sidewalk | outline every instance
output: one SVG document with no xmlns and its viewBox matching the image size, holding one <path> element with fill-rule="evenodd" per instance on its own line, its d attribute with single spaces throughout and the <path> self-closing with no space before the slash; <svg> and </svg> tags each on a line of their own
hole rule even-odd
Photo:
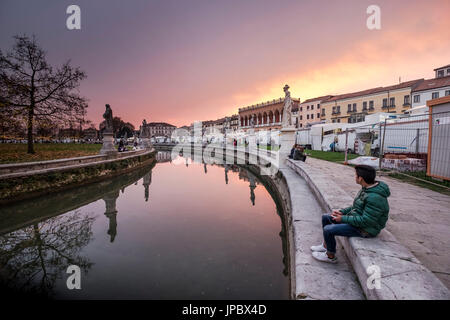
<svg viewBox="0 0 450 320">
<path fill-rule="evenodd" d="M 384 176 L 376 178 L 385 182 L 389 185 L 391 193 L 389 198 L 390 212 L 387 228 L 397 239 L 400 243 L 407 247 L 411 252 L 450 289 L 450 197 L 431 190 L 419 187 Z M 355 170 L 351 167 L 340 164 L 308 157 L 305 163 L 325 173 L 337 184 L 353 198 L 354 198 L 361 187 L 355 183 Z"/>
</svg>

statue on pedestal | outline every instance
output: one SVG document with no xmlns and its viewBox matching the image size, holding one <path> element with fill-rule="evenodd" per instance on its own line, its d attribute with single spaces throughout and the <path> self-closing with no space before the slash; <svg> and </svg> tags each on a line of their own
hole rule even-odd
<svg viewBox="0 0 450 320">
<path fill-rule="evenodd" d="M 105 127 L 103 133 L 103 143 L 102 147 L 100 151 L 100 154 L 109 155 L 113 155 L 117 153 L 117 151 L 114 146 L 113 129 L 113 117 L 112 110 L 109 104 L 106 104 L 106 109 L 103 115 L 103 117 L 105 120 Z"/>
<path fill-rule="evenodd" d="M 148 149 L 152 147 L 151 145 L 150 138 L 150 134 L 148 126 L 146 120 L 144 119 L 141 126 L 140 130 L 140 134 L 141 144 L 144 149 Z"/>
<path fill-rule="evenodd" d="M 286 84 L 283 89 L 285 93 L 284 106 L 283 105 L 282 124 L 282 128 L 292 126 L 292 116 L 291 112 L 292 104 L 292 100 L 290 96 L 289 88 L 290 87 Z"/>
<path fill-rule="evenodd" d="M 109 104 L 106 104 L 106 109 L 103 115 L 103 117 L 105 120 L 105 132 L 109 132 L 107 133 L 113 132 L 113 119 L 112 110 Z"/>
</svg>

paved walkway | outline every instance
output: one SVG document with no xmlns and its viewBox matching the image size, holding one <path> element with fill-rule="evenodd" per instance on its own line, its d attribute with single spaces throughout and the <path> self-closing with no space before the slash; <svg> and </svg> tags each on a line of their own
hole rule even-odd
<svg viewBox="0 0 450 320">
<path fill-rule="evenodd" d="M 434 191 L 416 186 L 387 177 L 383 176 L 376 179 L 384 181 L 389 185 L 391 192 L 389 199 L 390 209 L 390 216 L 386 228 L 396 237 L 399 242 L 405 246 L 450 289 L 450 196 L 438 193 Z M 353 198 L 361 187 L 355 183 L 354 169 L 348 166 L 308 157 L 307 164 L 323 171 L 337 184 Z"/>
</svg>

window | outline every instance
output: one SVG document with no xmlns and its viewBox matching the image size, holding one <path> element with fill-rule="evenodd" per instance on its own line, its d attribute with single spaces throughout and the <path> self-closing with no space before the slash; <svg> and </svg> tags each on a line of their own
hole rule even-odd
<svg viewBox="0 0 450 320">
<path fill-rule="evenodd" d="M 405 95 L 404 98 L 404 105 L 409 105 L 410 103 L 410 96 L 409 95 Z"/>
<path fill-rule="evenodd" d="M 449 96 L 450 94 L 450 90 L 446 90 L 445 92 L 445 96 Z"/>
<path fill-rule="evenodd" d="M 420 95 L 414 95 L 413 99 L 414 103 L 419 103 L 420 101 Z"/>
<path fill-rule="evenodd" d="M 432 95 L 432 99 L 436 99 L 439 98 L 439 92 L 433 92 Z"/>
<path fill-rule="evenodd" d="M 337 112 L 340 113 L 340 106 L 337 106 Z"/>
<path fill-rule="evenodd" d="M 437 77 L 444 77 L 444 70 L 438 70 L 437 75 Z"/>
<path fill-rule="evenodd" d="M 314 105 L 311 105 L 311 110 L 315 109 L 314 108 Z"/>
<path fill-rule="evenodd" d="M 390 107 L 395 107 L 395 98 L 390 98 Z"/>
<path fill-rule="evenodd" d="M 351 104 L 348 104 L 348 112 L 351 112 L 352 107 Z"/>
<path fill-rule="evenodd" d="M 448 68 L 447 71 L 447 75 L 450 75 L 450 68 Z"/>
<path fill-rule="evenodd" d="M 332 114 L 335 114 L 336 112 L 336 107 L 333 106 L 332 109 Z"/>
<path fill-rule="evenodd" d="M 301 122 L 299 126 L 302 127 L 302 123 Z"/>
<path fill-rule="evenodd" d="M 355 102 L 353 105 L 353 111 L 356 112 L 357 110 L 357 105 Z"/>
<path fill-rule="evenodd" d="M 310 107 L 310 106 L 308 104 L 307 109 L 308 111 Z"/>
<path fill-rule="evenodd" d="M 386 107 L 387 107 L 388 100 L 389 99 L 385 98 L 383 100 L 383 108 Z"/>
<path fill-rule="evenodd" d="M 374 101 L 372 100 L 373 101 L 369 101 L 369 109 L 372 110 L 374 109 Z"/>
<path fill-rule="evenodd" d="M 314 119 L 314 114 L 311 114 L 311 119 Z"/>
<path fill-rule="evenodd" d="M 309 113 L 307 116 L 307 119 L 309 119 Z"/>
<path fill-rule="evenodd" d="M 333 118 L 332 123 L 335 123 L 337 121 L 334 119 Z"/>
<path fill-rule="evenodd" d="M 300 120 L 302 120 L 302 115 L 300 115 Z"/>
<path fill-rule="evenodd" d="M 320 113 L 317 113 L 317 118 L 320 118 Z"/>
<path fill-rule="evenodd" d="M 367 110 L 367 102 L 365 102 L 367 101 L 363 102 L 363 108 L 362 109 L 363 111 Z"/>
<path fill-rule="evenodd" d="M 300 112 L 302 112 L 302 107 L 300 107 Z"/>
<path fill-rule="evenodd" d="M 318 103 L 317 108 L 320 109 L 320 104 L 319 105 Z"/>
<path fill-rule="evenodd" d="M 340 119 L 337 119 L 337 122 L 340 123 Z"/>
</svg>

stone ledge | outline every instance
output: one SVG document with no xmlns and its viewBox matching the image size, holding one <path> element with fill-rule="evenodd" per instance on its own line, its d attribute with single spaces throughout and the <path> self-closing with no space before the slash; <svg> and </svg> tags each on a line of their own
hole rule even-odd
<svg viewBox="0 0 450 320">
<path fill-rule="evenodd" d="M 120 160 L 125 160 L 136 156 L 145 155 L 150 152 L 154 152 L 154 149 L 150 150 L 145 150 L 131 151 L 120 153 L 117 156 L 111 157 L 104 155 L 87 156 L 81 157 L 52 160 L 46 161 L 33 162 L 5 165 L 0 168 L 0 179 L 6 179 L 30 176 L 39 174 L 43 174 L 68 170 L 98 165 L 102 163 L 108 163 Z M 6 171 L 11 168 L 9 173 L 2 173 L 2 171 Z M 38 168 L 40 169 L 33 169 Z"/>
<path fill-rule="evenodd" d="M 367 298 L 375 300 L 390 300 L 394 299 L 407 300 L 413 300 L 422 299 L 427 300 L 450 299 L 450 293 L 446 286 L 429 270 L 421 264 L 407 248 L 400 244 L 390 232 L 385 229 L 375 238 L 365 239 L 355 237 L 351 238 L 337 237 L 338 241 L 343 247 L 352 264 Z M 351 205 L 353 199 L 336 184 L 319 171 L 300 161 L 295 161 L 288 159 L 287 165 L 305 179 L 321 204 L 326 211 L 343 208 Z M 370 265 L 378 265 L 381 270 L 381 289 L 368 289 L 367 282 L 369 276 L 366 270 Z"/>
</svg>

